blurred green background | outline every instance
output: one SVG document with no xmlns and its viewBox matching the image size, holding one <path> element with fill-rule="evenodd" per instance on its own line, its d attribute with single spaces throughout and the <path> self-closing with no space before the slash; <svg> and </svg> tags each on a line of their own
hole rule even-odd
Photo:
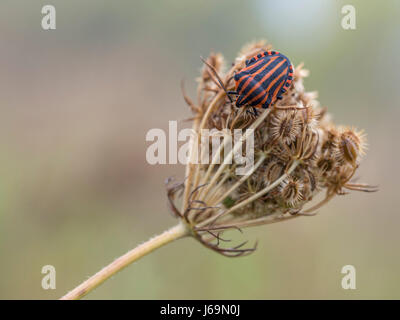
<svg viewBox="0 0 400 320">
<path fill-rule="evenodd" d="M 369 150 L 358 172 L 361 181 L 380 185 L 380 192 L 372 194 L 358 193 L 336 198 L 315 217 L 246 230 L 245 237 L 260 242 L 257 252 L 245 258 L 229 259 L 208 250 L 191 239 L 180 240 L 153 253 L 112 278 L 87 297 L 105 299 L 365 299 L 400 299 L 400 213 L 398 208 L 399 112 L 400 2 L 395 0 L 379 1 L 295 1 L 102 1 L 20 1 L 2 0 L 0 4 L 0 299 L 53 299 L 61 296 L 117 257 L 143 241 L 177 223 L 168 212 L 163 181 L 170 176 L 183 177 L 184 169 L 181 165 L 150 166 L 146 161 L 146 132 L 152 128 L 168 129 L 168 120 L 182 120 L 191 116 L 179 92 L 180 79 L 185 78 L 188 93 L 194 98 L 196 77 L 201 66 L 200 56 L 205 56 L 212 50 L 223 52 L 228 62 L 232 61 L 240 47 L 251 40 L 266 38 L 296 65 L 302 61 L 311 72 L 305 83 L 308 91 L 318 90 L 321 104 L 328 106 L 336 122 L 364 128 L 368 134 Z M 52 3 L 57 9 L 57 30 L 44 32 L 41 27 L 41 7 Z M 357 290 L 341 289 L 341 267 L 350 264 L 357 269 Z M 341 9 L 347 3 L 356 7 L 357 30 L 343 30 Z M 54 265 L 57 273 L 56 290 L 43 290 L 41 268 L 46 264 Z"/>
</svg>

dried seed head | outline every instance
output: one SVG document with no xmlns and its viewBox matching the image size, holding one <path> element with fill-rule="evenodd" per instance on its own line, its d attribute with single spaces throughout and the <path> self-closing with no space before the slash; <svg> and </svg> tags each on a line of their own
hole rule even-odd
<svg viewBox="0 0 400 320">
<path fill-rule="evenodd" d="M 291 176 L 290 176 L 282 182 L 279 187 L 280 192 L 280 196 L 284 202 L 288 205 L 292 207 L 295 207 L 299 202 L 303 200 L 303 195 L 302 193 L 303 185 L 298 179 Z"/>
<path fill-rule="evenodd" d="M 296 137 L 300 135 L 302 131 L 302 127 L 303 123 L 300 113 L 295 110 L 275 110 L 270 117 L 270 121 L 268 127 L 268 132 L 271 138 L 275 141 L 279 140 L 283 142 L 288 144 L 296 140 Z"/>
</svg>

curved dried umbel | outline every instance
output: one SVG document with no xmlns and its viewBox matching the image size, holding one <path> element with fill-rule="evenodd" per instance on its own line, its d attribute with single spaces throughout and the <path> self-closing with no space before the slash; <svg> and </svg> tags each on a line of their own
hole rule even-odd
<svg viewBox="0 0 400 320">
<path fill-rule="evenodd" d="M 303 80 L 309 73 L 299 64 L 295 69 L 293 82 L 284 95 L 271 107 L 256 114 L 248 107 L 237 108 L 226 92 L 234 89 L 234 74 L 244 67 L 246 60 L 263 51 L 270 50 L 271 46 L 263 42 L 249 44 L 242 49 L 231 68 L 224 70 L 225 63 L 222 55 L 213 53 L 206 59 L 198 81 L 197 98 L 196 103 L 184 93 L 185 101 L 194 113 L 193 128 L 194 136 L 191 146 L 192 155 L 197 154 L 194 149 L 198 150 L 204 129 L 222 131 L 229 142 L 233 137 L 235 129 L 254 129 L 254 166 L 244 176 L 238 176 L 234 173 L 237 166 L 234 161 L 230 161 L 236 152 L 240 152 L 246 143 L 245 138 L 236 143 L 230 152 L 224 153 L 227 144 L 223 142 L 215 153 L 209 155 L 211 160 L 224 156 L 222 163 L 198 164 L 191 157 L 187 165 L 185 182 L 177 186 L 168 186 L 168 194 L 172 210 L 189 228 L 193 236 L 207 247 L 227 256 L 240 256 L 254 251 L 255 247 L 243 248 L 244 243 L 229 249 L 220 244 L 228 241 L 220 235 L 227 230 L 272 223 L 307 215 L 312 215 L 337 194 L 342 195 L 348 190 L 354 190 L 368 192 L 377 191 L 376 187 L 350 182 L 365 151 L 365 137 L 362 132 L 350 127 L 335 126 L 325 108 L 320 107 L 316 92 L 305 92 Z M 308 205 L 319 192 L 325 192 L 325 198 L 312 206 Z M 174 203 L 178 190 L 184 190 L 180 193 L 182 200 L 182 207 L 179 211 Z M 209 152 L 207 148 L 199 153 Z"/>
<path fill-rule="evenodd" d="M 293 82 L 281 99 L 270 108 L 257 113 L 247 107 L 235 108 L 233 99 L 227 95 L 227 91 L 234 89 L 233 77 L 236 72 L 244 67 L 246 60 L 261 52 L 272 49 L 262 41 L 245 46 L 229 70 L 224 70 L 224 60 L 221 54 L 212 54 L 205 60 L 199 81 L 196 103 L 184 94 L 184 98 L 194 114 L 193 123 L 194 137 L 191 141 L 189 158 L 184 182 L 174 184 L 171 178 L 167 180 L 168 199 L 171 210 L 180 221 L 177 225 L 141 244 L 118 258 L 65 295 L 61 299 L 80 299 L 119 271 L 156 249 L 175 240 L 190 235 L 200 241 L 204 246 L 224 255 L 233 257 L 246 255 L 254 251 L 257 245 L 247 248 L 245 242 L 230 247 L 223 244 L 231 242 L 221 234 L 230 229 L 241 230 L 246 227 L 278 222 L 313 214 L 337 194 L 342 195 L 351 190 L 370 192 L 376 191 L 376 187 L 351 182 L 365 150 L 365 137 L 362 132 L 350 127 L 336 127 L 330 119 L 326 109 L 319 106 L 316 93 L 305 91 L 302 79 L 309 74 L 300 64 L 295 69 Z M 231 159 L 238 155 L 243 155 L 244 146 L 250 146 L 254 156 L 254 165 L 249 167 L 244 175 L 237 175 L 238 164 Z M 216 151 L 201 142 L 205 134 L 203 128 L 225 138 Z M 229 149 L 229 143 L 238 129 L 244 130 L 243 136 Z M 209 163 L 198 164 L 195 160 L 198 153 L 213 160 Z M 309 204 L 319 192 L 325 192 L 325 199 L 313 205 Z M 182 205 L 179 210 L 174 202 L 180 198 Z M 248 137 L 254 137 L 252 145 L 249 141 Z M 221 156 L 223 161 L 216 161 Z"/>
</svg>

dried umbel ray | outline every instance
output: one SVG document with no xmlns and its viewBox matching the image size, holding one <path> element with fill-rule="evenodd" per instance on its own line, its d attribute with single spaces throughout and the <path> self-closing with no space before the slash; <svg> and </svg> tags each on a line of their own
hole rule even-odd
<svg viewBox="0 0 400 320">
<path fill-rule="evenodd" d="M 197 148 L 203 129 L 218 129 L 232 135 L 235 129 L 254 129 L 254 166 L 247 175 L 239 176 L 235 174 L 235 162 L 226 161 L 222 163 L 198 164 L 188 161 L 184 183 L 175 184 L 168 180 L 167 187 L 171 208 L 175 215 L 185 223 L 194 237 L 207 247 L 227 256 L 240 256 L 254 251 L 255 247 L 244 248 L 245 243 L 229 248 L 223 245 L 227 240 L 222 237 L 223 231 L 284 221 L 306 215 L 314 215 L 316 211 L 336 195 L 344 195 L 350 190 L 369 192 L 377 191 L 376 187 L 350 182 L 358 167 L 366 146 L 365 136 L 363 132 L 351 127 L 335 126 L 325 108 L 319 106 L 316 92 L 306 92 L 303 85 L 303 78 L 309 74 L 300 64 L 295 69 L 293 82 L 281 99 L 271 107 L 255 114 L 247 111 L 245 107 L 236 108 L 225 92 L 234 89 L 233 75 L 245 66 L 245 61 L 262 52 L 271 50 L 271 46 L 263 42 L 257 42 L 244 47 L 229 70 L 224 70 L 225 63 L 222 54 L 212 54 L 206 59 L 198 83 L 196 103 L 183 92 L 185 100 L 194 114 L 193 129 L 196 134 L 191 146 Z M 324 192 L 325 196 L 321 202 L 311 204 L 312 199 L 320 192 Z M 226 157 L 230 157 L 242 146 L 237 143 Z M 182 205 L 180 211 L 174 203 L 180 196 Z M 223 142 L 216 154 L 221 155 L 225 146 Z"/>
</svg>

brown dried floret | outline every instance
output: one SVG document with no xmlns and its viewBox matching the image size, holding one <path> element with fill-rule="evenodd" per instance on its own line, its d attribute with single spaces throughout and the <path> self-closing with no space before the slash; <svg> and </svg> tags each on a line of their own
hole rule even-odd
<svg viewBox="0 0 400 320">
<path fill-rule="evenodd" d="M 272 158 L 271 160 L 266 166 L 264 170 L 264 181 L 265 185 L 268 185 L 273 182 L 277 179 L 283 174 L 285 167 L 283 163 L 281 162 L 276 158 Z"/>
<path fill-rule="evenodd" d="M 300 135 L 302 131 L 303 125 L 303 120 L 301 114 L 295 110 L 274 110 L 270 116 L 270 120 L 268 124 L 268 133 L 273 141 L 281 141 L 288 144 L 295 141 L 296 137 Z"/>
<path fill-rule="evenodd" d="M 364 155 L 365 149 L 365 137 L 362 131 L 358 131 L 354 129 L 350 128 L 341 128 L 337 140 L 337 151 L 336 156 L 339 162 L 343 164 L 347 162 L 355 166 L 362 155 Z"/>
<path fill-rule="evenodd" d="M 303 200 L 303 192 L 302 194 L 303 185 L 298 179 L 292 176 L 290 176 L 282 182 L 279 187 L 279 191 L 280 191 L 279 195 L 283 201 L 284 202 L 288 205 L 292 207 L 295 207 L 299 202 Z"/>
</svg>

